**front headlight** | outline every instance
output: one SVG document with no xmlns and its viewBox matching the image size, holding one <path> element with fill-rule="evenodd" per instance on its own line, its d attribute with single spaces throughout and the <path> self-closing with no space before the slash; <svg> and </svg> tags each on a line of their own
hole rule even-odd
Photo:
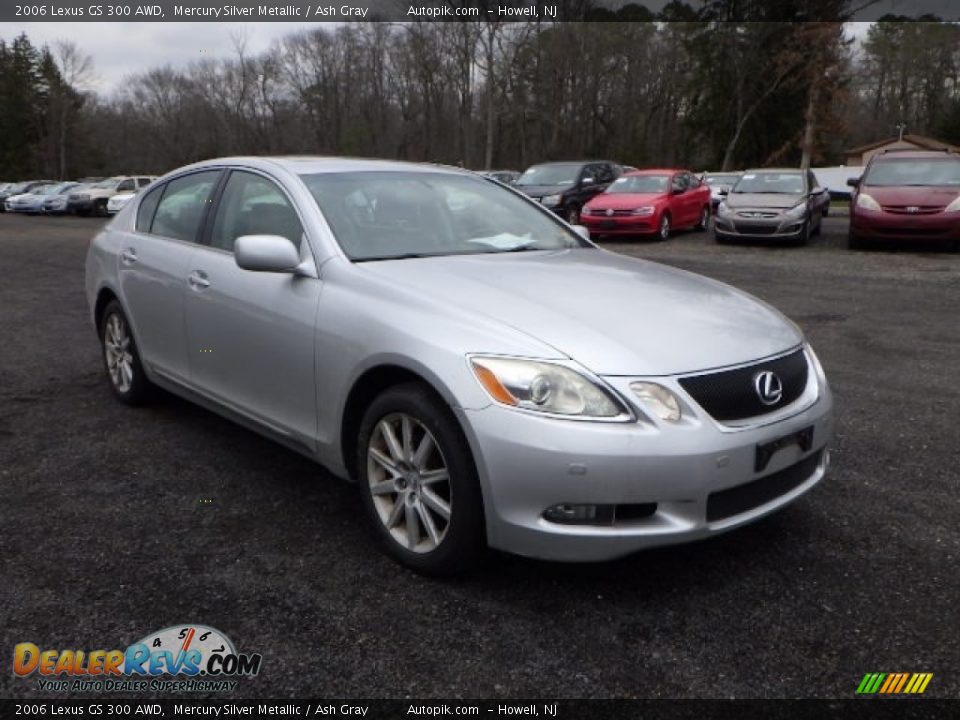
<svg viewBox="0 0 960 720">
<path fill-rule="evenodd" d="M 733 213 L 726 201 L 721 201 L 718 206 L 716 212 L 717 216 L 723 218 L 728 218 L 732 217 Z"/>
<path fill-rule="evenodd" d="M 956 197 L 951 203 L 946 206 L 945 212 L 960 212 L 960 196 Z"/>
<path fill-rule="evenodd" d="M 471 357 L 470 363 L 475 376 L 493 400 L 502 404 L 523 409 L 573 417 L 590 418 L 616 418 L 629 415 L 628 411 L 604 388 L 575 370 L 550 362 L 498 357 Z"/>
<path fill-rule="evenodd" d="M 878 211 L 882 208 L 877 201 L 870 195 L 863 193 L 858 193 L 856 201 L 856 206 L 865 209 Z"/>
<path fill-rule="evenodd" d="M 807 208 L 805 202 L 800 204 L 788 210 L 784 211 L 784 216 L 788 218 L 795 219 L 803 217 L 805 213 Z"/>
<path fill-rule="evenodd" d="M 649 216 L 653 214 L 655 209 L 653 206 L 645 206 L 634 209 L 631 213 L 632 215 L 639 216 Z"/>
<path fill-rule="evenodd" d="M 561 195 L 556 194 L 552 195 L 544 196 L 541 201 L 543 205 L 548 206 L 555 206 L 561 203 Z"/>
<path fill-rule="evenodd" d="M 630 384 L 630 388 L 648 410 L 661 419 L 673 423 L 679 422 L 682 413 L 679 400 L 675 394 L 665 387 L 656 383 L 644 382 L 635 382 Z"/>
</svg>

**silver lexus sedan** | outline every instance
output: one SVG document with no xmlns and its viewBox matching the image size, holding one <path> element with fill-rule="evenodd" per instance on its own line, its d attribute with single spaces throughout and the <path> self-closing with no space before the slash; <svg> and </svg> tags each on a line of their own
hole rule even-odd
<svg viewBox="0 0 960 720">
<path fill-rule="evenodd" d="M 797 326 L 766 304 L 724 284 L 679 270 L 606 252 L 524 195 L 464 170 L 385 161 L 291 157 L 216 159 L 175 170 L 138 195 L 93 239 L 86 262 L 86 289 L 110 384 L 119 401 L 140 405 L 158 385 L 292 447 L 359 486 L 368 520 L 390 556 L 423 573 L 446 574 L 469 567 L 489 547 L 540 558 L 574 561 L 606 560 L 648 547 L 699 539 L 751 522 L 791 502 L 820 481 L 827 467 L 833 401 L 822 368 Z"/>
</svg>

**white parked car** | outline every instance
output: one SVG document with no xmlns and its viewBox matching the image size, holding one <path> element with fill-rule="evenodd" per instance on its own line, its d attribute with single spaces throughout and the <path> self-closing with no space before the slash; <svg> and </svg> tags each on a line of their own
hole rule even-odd
<svg viewBox="0 0 960 720">
<path fill-rule="evenodd" d="M 111 216 L 116 214 L 137 194 L 134 192 L 126 192 L 113 195 L 107 202 L 106 209 L 106 213 Z"/>
</svg>

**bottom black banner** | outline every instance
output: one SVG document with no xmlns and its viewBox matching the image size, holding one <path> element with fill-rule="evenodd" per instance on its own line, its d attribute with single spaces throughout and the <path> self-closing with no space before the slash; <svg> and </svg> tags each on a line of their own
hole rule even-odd
<svg viewBox="0 0 960 720">
<path fill-rule="evenodd" d="M 872 698 L 851 700 L 452 700 L 349 700 L 327 699 L 299 700 L 239 700 L 205 699 L 143 701 L 109 700 L 0 700 L 0 718 L 92 717 L 97 718 L 183 717 L 230 718 L 347 718 L 354 719 L 463 717 L 468 718 L 532 718 L 574 720 L 625 718 L 636 720 L 659 718 L 739 720 L 759 719 L 842 720 L 910 718 L 937 719 L 958 717 L 960 701 L 918 698 Z"/>
</svg>

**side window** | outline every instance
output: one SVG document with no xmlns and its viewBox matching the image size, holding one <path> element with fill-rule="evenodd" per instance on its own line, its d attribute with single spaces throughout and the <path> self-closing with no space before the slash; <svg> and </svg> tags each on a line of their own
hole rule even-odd
<svg viewBox="0 0 960 720">
<path fill-rule="evenodd" d="M 136 228 L 137 232 L 149 232 L 157 206 L 163 194 L 164 186 L 160 186 L 153 189 L 143 197 L 137 212 Z"/>
<path fill-rule="evenodd" d="M 138 186 L 142 188 L 151 184 L 151 179 L 147 177 L 141 177 L 137 178 L 137 182 Z"/>
<path fill-rule="evenodd" d="M 690 188 L 698 188 L 701 184 L 700 180 L 695 176 L 690 173 L 685 173 L 684 176 L 687 182 L 687 186 Z"/>
<path fill-rule="evenodd" d="M 589 177 L 593 179 L 593 183 L 596 184 L 602 182 L 598 176 L 600 173 L 599 166 L 595 164 L 586 165 L 581 172 L 580 176 L 581 180 Z"/>
<path fill-rule="evenodd" d="M 220 170 L 193 173 L 167 182 L 163 196 L 158 205 L 150 230 L 154 234 L 190 242 L 196 242 L 206 207 L 210 200 L 210 195 L 220 175 Z"/>
<path fill-rule="evenodd" d="M 685 191 L 687 188 L 687 180 L 683 174 L 678 174 L 673 177 L 671 185 L 673 190 Z"/>
<path fill-rule="evenodd" d="M 122 181 L 117 185 L 116 189 L 117 193 L 128 192 L 135 190 L 135 184 L 133 179 L 127 179 Z"/>
<path fill-rule="evenodd" d="M 295 210 L 278 186 L 273 182 L 259 175 L 242 171 L 233 171 L 229 177 L 219 204 L 212 231 L 210 246 L 232 252 L 236 238 L 241 236 L 266 234 L 287 237 L 299 250 L 303 233 L 303 229 Z"/>
</svg>

